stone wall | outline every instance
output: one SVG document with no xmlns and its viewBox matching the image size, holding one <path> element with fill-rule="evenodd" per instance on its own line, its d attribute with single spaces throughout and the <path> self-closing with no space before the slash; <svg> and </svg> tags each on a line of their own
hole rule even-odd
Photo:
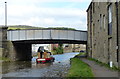
<svg viewBox="0 0 120 79">
<path fill-rule="evenodd" d="M 0 57 L 2 57 L 2 54 L 3 48 L 0 48 Z"/>
<path fill-rule="evenodd" d="M 86 51 L 86 45 L 84 44 L 69 44 L 65 47 L 64 48 L 64 53 L 75 52 L 80 52 L 80 50 Z"/>
<path fill-rule="evenodd" d="M 64 49 L 63 52 L 66 53 L 73 52 L 72 44 L 68 44 L 67 46 L 62 49 Z"/>
<path fill-rule="evenodd" d="M 0 28 L 0 57 L 2 57 L 2 28 Z"/>
<path fill-rule="evenodd" d="M 4 54 L 5 53 L 7 53 L 7 27 L 0 27 L 0 55 L 1 57 L 5 57 Z M 4 53 L 3 54 L 3 52 L 4 52 Z"/>
</svg>

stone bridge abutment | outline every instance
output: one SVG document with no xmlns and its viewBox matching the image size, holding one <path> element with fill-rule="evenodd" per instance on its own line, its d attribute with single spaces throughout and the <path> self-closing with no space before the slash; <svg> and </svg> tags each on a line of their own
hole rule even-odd
<svg viewBox="0 0 120 79">
<path fill-rule="evenodd" d="M 9 58 L 14 61 L 18 60 L 21 61 L 30 61 L 32 56 L 31 49 L 32 51 L 31 47 L 31 44 L 27 43 L 17 43 L 9 41 L 8 42 L 7 44 L 8 48 L 7 46 L 9 53 Z"/>
</svg>

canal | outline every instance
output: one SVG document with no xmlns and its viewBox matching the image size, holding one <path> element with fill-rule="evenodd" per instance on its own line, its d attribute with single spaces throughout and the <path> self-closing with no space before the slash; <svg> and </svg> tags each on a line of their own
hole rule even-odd
<svg viewBox="0 0 120 79">
<path fill-rule="evenodd" d="M 56 55 L 52 55 L 55 57 L 55 61 L 52 63 L 38 64 L 37 65 L 35 61 L 37 57 L 34 57 L 31 62 L 22 61 L 16 62 L 3 62 L 2 65 L 2 73 L 3 75 L 1 76 L 6 77 L 65 77 L 70 67 L 70 58 L 74 57 L 77 53 L 78 55 L 78 52 L 73 52 L 75 53 L 71 52 L 73 53 L 67 53 Z"/>
</svg>

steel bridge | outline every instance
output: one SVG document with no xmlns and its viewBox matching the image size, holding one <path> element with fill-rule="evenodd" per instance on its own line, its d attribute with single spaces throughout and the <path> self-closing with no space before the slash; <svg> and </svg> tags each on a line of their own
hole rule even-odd
<svg viewBox="0 0 120 79">
<path fill-rule="evenodd" d="M 35 30 L 31 29 L 33 30 L 8 30 L 6 36 L 7 34 L 8 45 L 6 46 L 9 52 L 9 55 L 7 52 L 6 55 L 10 58 L 12 59 L 10 60 L 25 60 L 25 61 L 29 60 L 27 61 L 31 60 L 32 53 L 31 50 L 32 50 L 31 47 L 32 44 L 52 44 L 56 43 L 59 44 L 57 43 L 61 44 L 59 43 L 66 44 L 64 43 L 68 44 L 66 43 L 71 44 L 87 44 L 87 31 L 73 30 L 62 30 L 46 29 L 33 29 Z"/>
<path fill-rule="evenodd" d="M 87 40 L 87 31 L 73 30 L 62 30 L 46 29 L 35 29 L 33 30 L 8 30 L 7 33 L 7 39 L 10 41 L 15 42 L 19 42 L 34 43 L 74 43 L 72 44 L 76 43 L 80 44 L 81 43 L 86 44 Z"/>
</svg>

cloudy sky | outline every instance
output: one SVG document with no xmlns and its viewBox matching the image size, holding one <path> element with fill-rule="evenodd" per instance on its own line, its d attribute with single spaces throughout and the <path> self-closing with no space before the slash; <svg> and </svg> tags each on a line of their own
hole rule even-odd
<svg viewBox="0 0 120 79">
<path fill-rule="evenodd" d="M 75 28 L 79 30 L 87 30 L 87 15 L 86 11 L 91 1 L 92 0 L 0 0 L 0 25 L 4 25 L 5 24 L 4 19 L 5 9 L 4 11 L 5 6 L 4 2 L 7 1 L 7 7 L 8 21 L 8 25 L 27 25 L 41 27 L 66 27 Z"/>
</svg>

